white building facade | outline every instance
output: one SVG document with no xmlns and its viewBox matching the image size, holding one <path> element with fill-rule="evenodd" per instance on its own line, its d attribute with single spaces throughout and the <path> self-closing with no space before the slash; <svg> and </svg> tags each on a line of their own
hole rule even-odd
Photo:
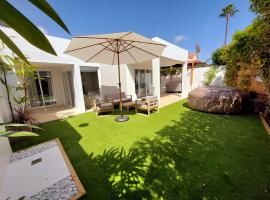
<svg viewBox="0 0 270 200">
<path fill-rule="evenodd" d="M 86 63 L 78 59 L 63 53 L 71 40 L 56 37 L 48 36 L 47 37 L 56 51 L 57 56 L 52 55 L 42 51 L 31 45 L 13 30 L 5 27 L 0 27 L 17 45 L 22 51 L 31 63 L 37 67 L 39 79 L 34 81 L 29 91 L 29 95 L 31 100 L 30 105 L 33 109 L 37 107 L 44 107 L 54 105 L 68 105 L 75 108 L 80 112 L 85 112 L 86 108 L 86 100 L 85 96 L 98 93 L 102 98 L 109 94 L 118 92 L 118 77 L 117 66 L 106 65 L 97 63 Z M 160 71 L 162 67 L 178 64 L 182 65 L 182 71 L 181 75 L 182 81 L 181 97 L 186 98 L 188 93 L 191 89 L 189 82 L 189 75 L 187 66 L 188 58 L 188 51 L 159 38 L 155 37 L 153 40 L 167 45 L 160 58 L 156 58 L 144 63 L 133 65 L 121 65 L 121 74 L 122 90 L 127 94 L 132 96 L 134 100 L 144 95 L 155 95 L 160 97 L 161 89 Z M 0 85 L 0 96 L 5 97 L 0 100 L 0 121 L 5 122 L 9 121 L 11 115 L 6 101 L 5 100 L 6 93 L 3 85 Z M 15 72 L 10 72 L 8 76 L 8 84 L 15 85 L 20 81 L 16 76 Z M 6 48 L 0 50 L 0 54 L 10 54 L 12 53 Z M 201 80 L 196 80 L 197 85 L 201 84 Z"/>
</svg>

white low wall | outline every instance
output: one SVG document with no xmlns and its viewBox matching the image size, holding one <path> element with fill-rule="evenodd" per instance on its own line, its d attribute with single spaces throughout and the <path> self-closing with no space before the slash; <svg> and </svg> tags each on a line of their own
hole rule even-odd
<svg viewBox="0 0 270 200">
<path fill-rule="evenodd" d="M 181 84 L 185 85 L 186 91 L 186 96 L 182 96 L 185 97 L 187 97 L 188 92 L 198 87 L 203 86 L 203 82 L 205 81 L 205 76 L 206 72 L 210 69 L 211 66 L 207 67 L 198 67 L 194 68 L 192 85 L 190 82 L 191 72 L 191 68 L 188 68 L 187 73 L 186 80 Z M 219 66 L 218 69 L 218 71 L 215 78 L 214 79 L 211 84 L 213 86 L 223 86 L 225 85 L 224 82 L 225 66 Z"/>
</svg>

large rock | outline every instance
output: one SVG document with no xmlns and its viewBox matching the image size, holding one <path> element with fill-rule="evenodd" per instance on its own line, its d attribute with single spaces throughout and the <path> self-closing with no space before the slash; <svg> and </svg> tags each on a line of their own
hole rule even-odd
<svg viewBox="0 0 270 200">
<path fill-rule="evenodd" d="M 247 94 L 237 89 L 228 87 L 218 86 L 211 86 L 209 87 L 199 87 L 191 91 L 188 96 L 188 103 L 189 107 L 195 110 L 206 112 L 214 113 L 227 114 L 239 113 L 243 110 L 243 106 L 245 103 L 247 98 Z"/>
</svg>

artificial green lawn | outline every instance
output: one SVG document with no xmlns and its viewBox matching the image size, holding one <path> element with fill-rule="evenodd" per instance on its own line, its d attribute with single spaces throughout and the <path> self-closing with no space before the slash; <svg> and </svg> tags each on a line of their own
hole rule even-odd
<svg viewBox="0 0 270 200">
<path fill-rule="evenodd" d="M 150 117 L 129 113 L 130 121 L 123 123 L 114 122 L 114 116 L 107 116 L 96 118 L 95 113 L 87 113 L 67 119 L 47 123 L 42 125 L 43 130 L 38 137 L 11 144 L 14 151 L 55 138 L 59 138 L 65 149 L 77 173 L 87 192 L 85 199 L 115 199 L 119 198 L 128 199 L 183 199 L 196 199 L 255 200 L 270 199 L 270 138 L 264 129 L 258 116 L 252 115 L 214 115 L 193 111 L 186 107 L 186 101 L 181 101 L 161 109 L 159 113 L 154 113 Z M 125 152 L 115 149 L 113 147 L 125 148 Z"/>
</svg>

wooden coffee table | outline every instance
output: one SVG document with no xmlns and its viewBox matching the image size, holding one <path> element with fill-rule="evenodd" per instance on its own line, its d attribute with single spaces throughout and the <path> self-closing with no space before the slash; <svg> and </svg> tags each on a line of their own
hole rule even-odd
<svg viewBox="0 0 270 200">
<path fill-rule="evenodd" d="M 135 101 L 129 101 L 131 102 L 126 102 L 122 103 L 122 109 L 128 111 L 129 111 L 130 108 L 135 108 Z"/>
</svg>

